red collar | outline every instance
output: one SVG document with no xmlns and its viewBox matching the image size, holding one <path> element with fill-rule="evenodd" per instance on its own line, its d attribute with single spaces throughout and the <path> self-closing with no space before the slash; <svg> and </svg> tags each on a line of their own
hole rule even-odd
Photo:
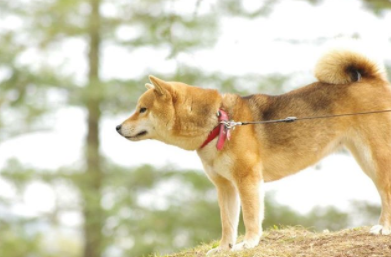
<svg viewBox="0 0 391 257">
<path fill-rule="evenodd" d="M 230 135 L 229 131 L 225 125 L 220 122 L 224 121 L 228 121 L 228 114 L 224 111 L 221 109 L 219 109 L 218 116 L 219 125 L 214 128 L 209 134 L 207 138 L 201 146 L 200 149 L 201 149 L 206 146 L 206 145 L 217 137 L 218 137 L 218 140 L 216 146 L 217 150 L 221 150 L 223 147 L 226 139 L 230 140 Z"/>
</svg>

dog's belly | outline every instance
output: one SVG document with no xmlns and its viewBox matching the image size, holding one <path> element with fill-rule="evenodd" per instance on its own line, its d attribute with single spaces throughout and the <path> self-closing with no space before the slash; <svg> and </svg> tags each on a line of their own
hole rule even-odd
<svg viewBox="0 0 391 257">
<path fill-rule="evenodd" d="M 332 152 L 338 149 L 342 146 L 341 140 L 337 140 L 327 143 L 329 144 L 321 145 L 315 144 L 310 147 L 306 146 L 306 148 L 286 149 L 280 151 L 280 152 L 268 155 L 263 158 L 263 175 L 265 182 L 275 181 L 282 178 L 296 173 L 310 166 L 316 164 L 320 160 Z"/>
</svg>

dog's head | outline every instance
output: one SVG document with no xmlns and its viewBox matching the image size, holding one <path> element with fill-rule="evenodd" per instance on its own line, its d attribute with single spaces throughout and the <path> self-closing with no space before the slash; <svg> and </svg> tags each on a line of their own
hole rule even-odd
<svg viewBox="0 0 391 257">
<path fill-rule="evenodd" d="M 216 90 L 206 89 L 191 86 L 178 82 L 167 82 L 153 76 L 149 76 L 151 83 L 146 84 L 147 91 L 140 97 L 137 104 L 135 113 L 116 128 L 119 134 L 132 141 L 137 141 L 147 139 L 154 139 L 189 150 L 195 150 L 201 145 L 212 128 L 217 125 L 217 119 L 216 114 L 221 104 L 221 96 Z"/>
<path fill-rule="evenodd" d="M 152 84 L 147 83 L 146 86 L 147 90 L 139 99 L 137 104 L 135 113 L 121 124 L 116 127 L 118 133 L 124 137 L 132 141 L 137 141 L 147 139 L 159 139 L 163 131 L 168 130 L 173 126 L 175 120 L 174 115 L 175 112 L 172 99 L 174 91 L 170 83 L 164 81 L 150 75 L 150 80 Z M 163 125 L 165 129 L 161 129 Z"/>
</svg>

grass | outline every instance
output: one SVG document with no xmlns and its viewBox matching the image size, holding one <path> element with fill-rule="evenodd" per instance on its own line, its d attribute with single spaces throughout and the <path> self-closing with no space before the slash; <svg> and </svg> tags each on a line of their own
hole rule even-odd
<svg viewBox="0 0 391 257">
<path fill-rule="evenodd" d="M 214 257 L 220 257 L 224 256 L 235 257 L 329 257 L 391 257 L 391 236 L 377 236 L 369 234 L 369 227 L 364 227 L 333 232 L 315 233 L 300 227 L 288 227 L 281 229 L 274 229 L 265 231 L 260 243 L 256 248 L 237 252 L 225 252 L 214 255 Z M 199 246 L 193 249 L 170 255 L 166 255 L 166 257 L 198 257 L 205 256 L 207 251 L 217 245 L 216 241 L 211 243 Z"/>
</svg>

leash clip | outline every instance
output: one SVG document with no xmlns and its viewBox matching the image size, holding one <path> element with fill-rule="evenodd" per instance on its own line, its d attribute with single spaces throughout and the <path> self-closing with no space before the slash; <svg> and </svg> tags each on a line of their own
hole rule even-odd
<svg viewBox="0 0 391 257">
<path fill-rule="evenodd" d="M 283 121 L 287 123 L 293 122 L 297 120 L 297 117 L 288 117 L 283 120 Z"/>
<path fill-rule="evenodd" d="M 232 120 L 228 121 L 228 120 L 226 121 L 222 120 L 221 122 L 220 120 L 220 124 L 224 125 L 224 130 L 228 140 L 230 140 L 231 136 L 231 130 L 234 130 L 237 125 L 242 125 L 242 122 L 236 122 Z"/>
<path fill-rule="evenodd" d="M 230 129 L 234 130 L 236 126 L 241 125 L 242 125 L 242 122 L 236 122 L 232 120 L 230 121 L 220 121 L 220 124 L 223 124 L 227 130 L 232 130 Z"/>
</svg>

